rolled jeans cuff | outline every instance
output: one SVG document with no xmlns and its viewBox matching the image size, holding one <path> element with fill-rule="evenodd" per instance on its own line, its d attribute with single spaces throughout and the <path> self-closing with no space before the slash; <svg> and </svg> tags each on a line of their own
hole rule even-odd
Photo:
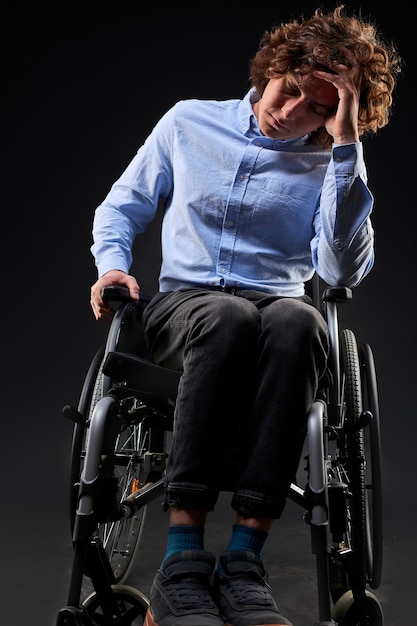
<svg viewBox="0 0 417 626">
<path fill-rule="evenodd" d="M 166 491 L 166 503 L 170 506 L 182 509 L 196 509 L 210 512 L 214 510 L 219 495 L 218 491 L 205 485 L 183 482 L 169 482 Z"/>
<path fill-rule="evenodd" d="M 276 499 L 270 498 L 262 494 L 246 490 L 238 490 L 233 496 L 231 505 L 233 509 L 244 517 L 249 518 L 256 518 L 265 517 L 271 519 L 279 519 L 281 516 L 286 504 L 286 493 L 280 501 Z"/>
</svg>

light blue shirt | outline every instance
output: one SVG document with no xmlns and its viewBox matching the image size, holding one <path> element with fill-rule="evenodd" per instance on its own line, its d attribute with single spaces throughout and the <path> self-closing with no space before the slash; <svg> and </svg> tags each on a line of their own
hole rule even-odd
<svg viewBox="0 0 417 626">
<path fill-rule="evenodd" d="M 281 142 L 262 136 L 251 104 L 258 96 L 252 88 L 244 98 L 224 101 L 188 100 L 178 102 L 162 117 L 94 214 L 92 250 L 100 276 L 109 271 L 117 269 L 129 272 L 132 262 L 132 245 L 137 234 L 143 232 L 156 215 L 159 201 L 166 201 L 162 225 L 162 262 L 158 287 L 164 292 L 194 286 L 221 286 L 254 289 L 285 296 L 298 296 L 304 294 L 304 284 L 316 271 L 327 284 L 356 286 L 369 271 L 374 262 L 373 231 L 370 218 L 374 200 L 367 186 L 367 177 L 361 143 L 333 146 L 331 152 L 305 144 L 306 136 Z"/>
</svg>

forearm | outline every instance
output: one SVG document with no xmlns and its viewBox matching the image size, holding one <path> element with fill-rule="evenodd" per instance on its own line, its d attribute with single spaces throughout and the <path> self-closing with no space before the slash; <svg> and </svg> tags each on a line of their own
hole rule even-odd
<svg viewBox="0 0 417 626">
<path fill-rule="evenodd" d="M 370 271 L 374 260 L 374 234 L 370 218 L 373 205 L 373 197 L 367 185 L 366 169 L 363 159 L 361 143 L 348 146 L 335 147 L 323 187 L 320 209 L 315 220 L 316 236 L 312 244 L 313 258 L 316 270 L 327 283 L 354 286 Z"/>
<path fill-rule="evenodd" d="M 132 263 L 132 247 L 135 236 L 135 232 L 132 227 L 131 221 L 122 213 L 103 203 L 96 211 L 93 223 L 93 243 L 91 251 L 95 259 L 99 277 L 111 270 L 119 270 L 128 273 Z"/>
</svg>

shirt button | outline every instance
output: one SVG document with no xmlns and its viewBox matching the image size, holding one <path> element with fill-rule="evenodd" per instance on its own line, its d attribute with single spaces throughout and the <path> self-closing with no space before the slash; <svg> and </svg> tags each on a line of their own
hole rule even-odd
<svg viewBox="0 0 417 626">
<path fill-rule="evenodd" d="M 223 266 L 220 271 L 221 271 L 222 274 L 225 274 L 226 272 L 226 270 Z"/>
<path fill-rule="evenodd" d="M 227 222 L 227 226 L 231 228 L 234 226 L 234 221 L 230 220 Z"/>
<path fill-rule="evenodd" d="M 336 157 L 338 158 L 335 158 L 335 161 L 339 163 L 343 161 L 344 160 L 340 157 Z"/>
<path fill-rule="evenodd" d="M 239 180 L 242 181 L 246 180 L 245 179 L 245 175 L 244 174 L 240 174 L 239 176 Z"/>
</svg>

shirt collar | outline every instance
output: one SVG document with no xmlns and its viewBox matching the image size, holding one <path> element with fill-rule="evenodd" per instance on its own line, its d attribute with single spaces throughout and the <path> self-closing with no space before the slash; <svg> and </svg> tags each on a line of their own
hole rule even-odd
<svg viewBox="0 0 417 626">
<path fill-rule="evenodd" d="M 261 134 L 257 120 L 251 105 L 259 100 L 259 96 L 255 88 L 251 88 L 240 102 L 238 109 L 238 119 L 240 128 L 243 134 L 248 137 L 261 136 Z"/>
</svg>

